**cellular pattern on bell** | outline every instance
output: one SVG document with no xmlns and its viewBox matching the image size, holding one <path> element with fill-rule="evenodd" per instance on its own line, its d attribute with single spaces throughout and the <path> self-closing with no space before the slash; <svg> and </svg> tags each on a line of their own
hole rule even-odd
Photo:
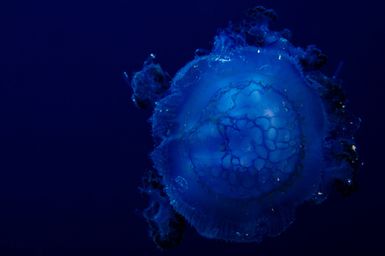
<svg viewBox="0 0 385 256">
<path fill-rule="evenodd" d="M 326 62 L 326 57 L 316 46 L 308 46 L 305 50 L 290 43 L 288 30 L 271 31 L 268 24 L 277 17 L 272 10 L 256 7 L 250 11 L 247 19 L 238 25 L 231 25 L 216 35 L 212 51 L 197 50 L 195 58 L 178 71 L 172 79 L 155 61 L 155 56 L 151 55 L 140 72 L 135 73 L 131 81 L 134 101 L 138 107 L 153 107 L 151 122 L 155 148 L 151 155 L 154 168 L 147 177 L 143 190 L 149 196 L 150 206 L 144 211 L 151 228 L 151 233 L 158 246 L 166 248 L 176 245 L 180 240 L 185 222 L 189 223 L 200 234 L 205 237 L 235 242 L 261 242 L 265 237 L 279 235 L 293 222 L 296 207 L 307 201 L 322 202 L 333 185 L 342 192 L 349 193 L 356 188 L 356 175 L 359 165 L 354 136 L 360 120 L 347 113 L 346 102 L 338 78 L 325 76 L 320 70 Z"/>
</svg>

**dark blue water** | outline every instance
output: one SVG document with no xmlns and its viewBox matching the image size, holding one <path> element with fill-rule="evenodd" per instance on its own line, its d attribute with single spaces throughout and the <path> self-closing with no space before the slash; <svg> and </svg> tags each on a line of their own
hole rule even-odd
<svg viewBox="0 0 385 256">
<path fill-rule="evenodd" d="M 193 1 L 165 1 L 145 0 L 136 2 L 122 1 L 86 2 L 52 1 L 48 2 L 14 1 L 1 7 L 0 54 L 0 255 L 204 255 L 348 255 L 385 255 L 385 206 L 384 165 L 385 125 L 384 104 L 385 100 L 385 25 L 384 4 L 377 0 L 360 1 L 248 1 L 199 0 Z M 344 79 L 344 87 L 350 100 L 349 108 L 364 120 L 358 135 L 359 149 L 365 165 L 360 175 L 359 191 L 346 199 L 335 193 L 321 206 L 305 205 L 298 211 L 296 222 L 280 237 L 266 240 L 263 244 L 234 244 L 203 239 L 189 228 L 181 246 L 166 253 L 158 251 L 148 236 L 147 225 L 140 214 L 146 200 L 138 190 L 143 172 L 152 165 L 147 156 L 152 148 L 150 128 L 145 115 L 131 104 L 129 88 L 122 78 L 122 71 L 137 71 L 149 53 L 154 52 L 165 69 L 174 74 L 178 68 L 191 59 L 196 48 L 210 48 L 212 39 L 218 28 L 226 26 L 229 20 L 240 20 L 244 11 L 256 4 L 262 4 L 277 11 L 279 19 L 275 26 L 291 28 L 294 43 L 303 46 L 314 43 L 329 56 L 329 64 L 325 71 L 333 73 L 341 60 L 345 63 L 340 74 Z"/>
</svg>

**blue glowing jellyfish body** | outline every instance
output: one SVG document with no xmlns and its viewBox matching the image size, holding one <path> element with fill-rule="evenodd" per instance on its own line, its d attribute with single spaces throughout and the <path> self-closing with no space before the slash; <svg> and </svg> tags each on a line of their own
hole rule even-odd
<svg viewBox="0 0 385 256">
<path fill-rule="evenodd" d="M 153 56 L 146 62 L 143 70 L 135 74 L 131 83 L 134 90 L 133 98 L 136 103 L 141 101 L 152 102 L 154 110 L 151 120 L 154 140 L 156 144 L 152 157 L 158 180 L 162 187 L 157 189 L 164 193 L 161 200 L 149 196 L 158 204 L 149 208 L 156 213 L 146 218 L 156 224 L 154 233 L 166 240 L 170 238 L 175 229 L 170 224 L 176 219 L 168 216 L 177 214 L 193 226 L 202 236 L 236 242 L 260 242 L 264 237 L 278 235 L 293 221 L 296 207 L 305 201 L 322 201 L 330 184 L 338 184 L 345 189 L 352 186 L 357 163 L 357 158 L 352 134 L 356 125 L 354 120 L 345 111 L 345 100 L 336 80 L 320 73 L 319 69 L 325 62 L 325 55 L 312 45 L 305 50 L 293 46 L 287 39 L 288 31 L 278 32 L 269 30 L 268 24 L 275 16 L 271 10 L 258 7 L 251 11 L 251 19 L 239 27 L 230 26 L 216 37 L 213 50 L 205 55 L 199 54 L 176 74 L 169 85 L 165 85 L 168 75 L 154 61 Z M 149 93 L 135 93 L 144 85 L 153 90 Z M 154 186 L 147 185 L 145 191 L 154 191 Z"/>
</svg>

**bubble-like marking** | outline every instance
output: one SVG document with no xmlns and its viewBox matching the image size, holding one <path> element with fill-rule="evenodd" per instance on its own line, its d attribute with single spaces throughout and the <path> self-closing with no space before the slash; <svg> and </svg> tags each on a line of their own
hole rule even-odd
<svg viewBox="0 0 385 256">
<path fill-rule="evenodd" d="M 272 127 L 267 131 L 267 136 L 269 140 L 273 140 L 275 139 L 277 135 L 277 131 L 276 128 Z"/>
<path fill-rule="evenodd" d="M 259 126 L 261 129 L 266 130 L 269 128 L 269 120 L 265 117 L 260 117 L 262 118 L 257 118 L 255 122 L 257 126 Z"/>
<path fill-rule="evenodd" d="M 176 187 L 179 191 L 183 193 L 184 192 L 186 192 L 189 188 L 187 180 L 183 177 L 181 176 L 177 176 L 175 179 Z"/>
</svg>

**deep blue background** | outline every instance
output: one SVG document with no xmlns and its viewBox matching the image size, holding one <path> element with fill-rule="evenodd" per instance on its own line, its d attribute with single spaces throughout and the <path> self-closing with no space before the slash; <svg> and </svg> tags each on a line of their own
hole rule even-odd
<svg viewBox="0 0 385 256">
<path fill-rule="evenodd" d="M 298 212 L 296 222 L 280 237 L 266 240 L 263 244 L 233 244 L 203 239 L 190 228 L 181 246 L 163 255 L 262 255 L 385 255 L 385 169 L 384 165 L 385 39 L 385 8 L 379 0 L 351 1 L 319 0 L 315 1 L 299 0 L 290 1 L 212 0 L 177 1 L 166 0 L 112 1 L 48 1 L 11 1 L 0 8 L 0 168 L 0 255 L 161 255 L 147 235 L 147 226 L 140 213 L 146 202 L 138 191 L 143 171 L 151 166 L 148 155 L 152 148 L 149 125 L 146 121 L 150 113 L 137 110 L 131 103 L 129 87 L 122 81 L 122 72 L 138 70 L 149 53 L 154 52 L 166 70 L 172 74 L 192 57 L 195 48 L 209 48 L 217 29 L 225 26 L 229 20 L 239 20 L 246 9 L 260 3 L 275 10 L 279 13 L 278 28 L 290 28 L 293 33 L 293 43 L 304 46 L 314 42 L 330 56 L 330 62 L 326 71 L 333 72 L 340 60 L 345 62 L 341 75 L 345 81 L 344 86 L 351 101 L 350 108 L 364 120 L 358 136 L 359 148 L 366 166 L 360 175 L 360 190 L 346 200 L 335 193 L 321 206 L 304 206 Z"/>
</svg>

